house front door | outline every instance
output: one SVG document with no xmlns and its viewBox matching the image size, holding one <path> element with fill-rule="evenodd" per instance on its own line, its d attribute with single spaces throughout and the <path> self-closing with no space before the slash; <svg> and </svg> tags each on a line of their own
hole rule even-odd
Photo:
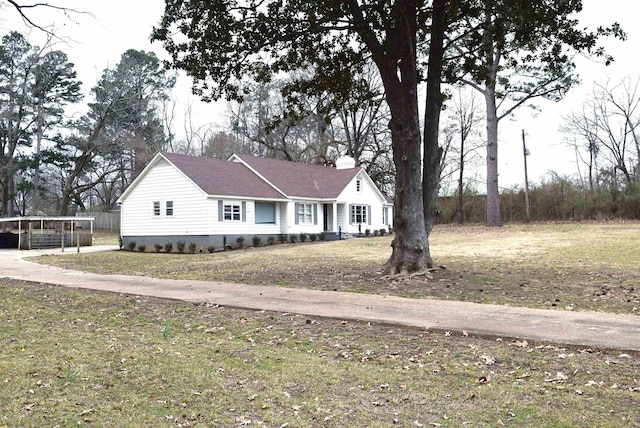
<svg viewBox="0 0 640 428">
<path fill-rule="evenodd" d="M 323 231 L 329 231 L 329 212 L 332 207 L 331 205 L 327 204 L 323 204 Z"/>
</svg>

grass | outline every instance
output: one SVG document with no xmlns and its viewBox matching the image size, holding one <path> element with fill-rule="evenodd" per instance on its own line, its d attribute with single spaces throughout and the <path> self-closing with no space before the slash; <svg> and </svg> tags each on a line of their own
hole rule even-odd
<svg viewBox="0 0 640 428">
<path fill-rule="evenodd" d="M 95 230 L 93 234 L 93 245 L 118 245 L 118 235 L 114 232 L 99 230 Z"/>
<path fill-rule="evenodd" d="M 637 314 L 640 303 L 640 223 L 636 222 L 507 225 L 501 228 L 487 228 L 479 225 L 459 226 L 437 226 L 431 237 L 431 252 L 436 262 L 447 267 L 427 276 L 408 278 L 384 278 L 377 272 L 390 255 L 390 237 L 352 239 L 347 241 L 288 244 L 236 251 L 189 255 L 128 252 L 92 253 L 61 257 L 56 255 L 40 257 L 38 261 L 68 268 L 96 272 L 154 276 L 168 278 L 223 281 L 243 283 L 395 295 L 414 298 L 434 298 L 552 309 L 604 311 L 616 313 Z"/>
<path fill-rule="evenodd" d="M 0 315 L 3 320 L 0 331 L 0 427 L 28 426 L 183 427 L 201 426 L 328 427 L 424 427 L 428 426 L 601 427 L 640 426 L 640 354 L 533 343 L 488 340 L 415 329 L 313 318 L 283 313 L 254 312 L 128 295 L 117 295 L 0 279 Z"/>
<path fill-rule="evenodd" d="M 37 426 L 189 427 L 194 426 L 335 427 L 420 427 L 433 426 L 602 427 L 640 426 L 640 353 L 479 338 L 417 329 L 313 318 L 284 313 L 256 312 L 150 298 L 56 287 L 4 279 L 0 281 L 0 332 L 0 427 Z M 390 254 L 389 238 L 356 239 L 344 242 L 285 245 L 210 254 L 169 254 L 120 252 L 41 257 L 40 262 L 104 273 L 124 273 L 178 278 L 209 279 L 286 286 L 476 301 L 573 310 L 587 309 L 637 314 L 640 255 L 640 223 L 607 224 L 510 225 L 496 230 L 475 226 L 437 227 L 431 240 L 434 259 L 448 267 L 425 277 L 384 279 L 376 271 Z"/>
</svg>

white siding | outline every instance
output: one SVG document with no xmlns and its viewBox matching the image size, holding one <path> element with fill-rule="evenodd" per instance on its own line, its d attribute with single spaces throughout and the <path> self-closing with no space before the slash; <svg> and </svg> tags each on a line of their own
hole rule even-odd
<svg viewBox="0 0 640 428">
<path fill-rule="evenodd" d="M 338 201 L 346 203 L 344 211 L 339 210 L 338 224 L 343 226 L 343 230 L 351 234 L 358 234 L 358 224 L 350 224 L 351 215 L 350 210 L 350 205 L 354 204 L 359 205 L 365 205 L 370 207 L 370 221 L 361 224 L 361 230 L 363 234 L 367 228 L 372 232 L 388 226 L 383 223 L 383 207 L 386 203 L 381 197 L 368 177 L 362 174 L 361 187 L 359 192 L 357 189 L 357 175 L 345 188 L 338 198 Z M 390 216 L 392 210 L 390 209 Z"/>
<path fill-rule="evenodd" d="M 257 235 L 268 234 L 277 235 L 281 233 L 282 211 L 283 203 L 276 203 L 276 214 L 275 216 L 276 224 L 255 224 L 255 201 L 226 198 L 219 198 L 217 199 L 211 199 L 207 202 L 208 206 L 208 222 L 209 226 L 207 234 L 212 235 Z M 223 206 L 229 203 L 240 204 L 244 203 L 245 209 L 245 221 L 219 221 L 220 216 L 219 209 L 219 201 L 222 201 Z"/>
<path fill-rule="evenodd" d="M 146 175 L 135 187 L 122 203 L 122 213 L 121 232 L 123 236 L 191 235 L 201 235 L 207 233 L 208 202 L 204 193 L 187 178 L 164 160 L 160 160 L 158 164 L 149 169 Z M 153 201 L 160 202 L 161 216 L 153 216 Z M 166 216 L 166 201 L 173 201 L 173 216 Z"/>
<path fill-rule="evenodd" d="M 288 233 L 288 225 L 290 224 L 288 216 L 289 210 L 288 205 L 289 207 L 289 202 L 283 202 L 278 204 L 279 211 L 277 215 L 279 219 L 280 229 L 279 233 L 283 233 L 284 234 Z"/>
<path fill-rule="evenodd" d="M 346 212 L 348 208 L 348 205 L 343 204 L 339 204 L 338 206 L 337 204 L 337 224 L 338 230 L 343 230 L 341 231 L 345 233 L 348 232 L 348 221 Z"/>
<path fill-rule="evenodd" d="M 298 234 L 302 233 L 309 234 L 318 234 L 323 232 L 323 205 L 320 201 L 298 200 L 296 201 L 292 201 L 287 204 L 287 223 L 286 234 Z M 296 203 L 303 204 L 310 204 L 315 205 L 315 220 L 310 224 L 296 224 L 296 219 L 297 215 L 296 208 Z"/>
</svg>

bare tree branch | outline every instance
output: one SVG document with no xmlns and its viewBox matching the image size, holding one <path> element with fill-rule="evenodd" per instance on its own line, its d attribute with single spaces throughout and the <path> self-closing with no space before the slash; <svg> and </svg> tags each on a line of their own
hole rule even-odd
<svg viewBox="0 0 640 428">
<path fill-rule="evenodd" d="M 70 18 L 70 13 L 81 14 L 86 14 L 92 16 L 89 12 L 61 6 L 58 6 L 47 3 L 20 4 L 14 0 L 6 0 L 9 4 L 13 6 L 27 26 L 37 29 L 53 37 L 58 38 L 53 31 L 37 23 L 26 14 L 24 9 L 46 8 L 63 12 L 66 16 Z"/>
</svg>

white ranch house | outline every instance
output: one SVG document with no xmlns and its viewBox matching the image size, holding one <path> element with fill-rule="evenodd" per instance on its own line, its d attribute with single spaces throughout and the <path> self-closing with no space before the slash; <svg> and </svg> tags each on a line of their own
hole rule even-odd
<svg viewBox="0 0 640 428">
<path fill-rule="evenodd" d="M 222 248 L 225 237 L 228 245 L 235 244 L 238 237 L 243 236 L 247 245 L 255 235 L 265 241 L 270 237 L 277 239 L 281 235 L 317 234 L 324 233 L 327 240 L 343 238 L 365 232 L 392 228 L 393 203 L 382 194 L 362 168 L 355 166 L 352 158 L 339 158 L 336 168 L 234 154 L 228 161 L 209 158 L 163 153 L 158 153 L 125 191 L 118 201 L 121 207 L 121 235 L 125 246 L 131 242 L 149 247 L 156 244 L 184 242 L 188 245 L 193 243 L 202 248 Z"/>
</svg>

